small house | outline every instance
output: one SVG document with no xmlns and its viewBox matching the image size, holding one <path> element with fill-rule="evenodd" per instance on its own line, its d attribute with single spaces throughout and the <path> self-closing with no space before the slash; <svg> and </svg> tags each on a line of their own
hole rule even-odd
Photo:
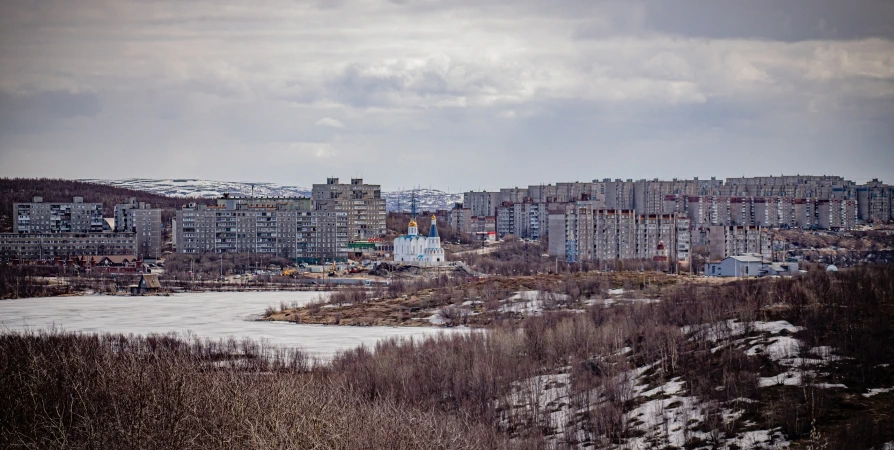
<svg viewBox="0 0 894 450">
<path fill-rule="evenodd" d="M 130 287 L 131 291 L 131 295 L 144 295 L 148 293 L 158 293 L 161 289 L 161 285 L 157 274 L 142 274 L 139 283 Z"/>
<path fill-rule="evenodd" d="M 713 263 L 709 263 L 705 265 L 705 275 L 715 277 L 754 277 L 759 276 L 764 265 L 764 261 L 761 257 L 754 255 L 741 255 L 739 256 L 731 256 L 726 258 L 719 262 Z"/>
</svg>

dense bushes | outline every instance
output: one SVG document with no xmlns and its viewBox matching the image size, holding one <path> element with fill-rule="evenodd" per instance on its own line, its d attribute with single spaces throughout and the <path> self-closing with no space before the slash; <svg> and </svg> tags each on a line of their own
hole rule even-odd
<svg viewBox="0 0 894 450">
<path fill-rule="evenodd" d="M 436 411 L 397 404 L 386 397 L 373 400 L 358 398 L 349 383 L 307 372 L 307 360 L 300 353 L 276 351 L 249 343 L 184 343 L 163 337 L 146 339 L 120 336 L 81 336 L 65 334 L 0 335 L 0 447 L 63 448 L 145 448 L 149 449 L 228 448 L 438 449 L 466 449 L 502 446 L 492 431 L 471 425 Z"/>
</svg>

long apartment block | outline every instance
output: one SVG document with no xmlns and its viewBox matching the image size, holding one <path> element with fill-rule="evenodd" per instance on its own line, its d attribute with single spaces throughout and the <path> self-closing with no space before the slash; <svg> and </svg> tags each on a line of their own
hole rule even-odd
<svg viewBox="0 0 894 450">
<path fill-rule="evenodd" d="M 557 204 L 588 201 L 598 208 L 635 211 L 640 214 L 685 214 L 689 219 L 691 228 L 710 225 L 842 229 L 854 229 L 858 222 L 886 222 L 894 219 L 894 188 L 876 180 L 860 185 L 838 176 L 793 175 L 764 177 L 717 179 L 633 180 L 607 179 L 579 182 L 531 185 L 526 188 L 507 188 L 497 191 L 465 192 L 464 203 L 456 205 L 453 222 L 459 231 L 468 232 L 464 213 L 474 217 L 493 217 L 500 237 L 511 234 L 523 237 L 532 237 L 531 221 L 520 217 L 519 210 L 531 211 L 536 207 L 527 205 L 545 205 L 546 210 L 558 208 Z M 546 236 L 549 225 L 548 214 L 539 214 L 540 237 Z"/>
<path fill-rule="evenodd" d="M 46 260 L 58 257 L 65 258 L 94 255 L 106 256 L 111 255 L 137 255 L 137 238 L 135 233 L 121 232 L 122 233 L 104 232 L 83 233 L 79 232 L 25 233 L 15 232 L 13 233 L 0 233 L 0 260 L 22 259 L 27 260 Z"/>
<path fill-rule="evenodd" d="M 351 184 L 340 184 L 338 178 L 328 178 L 326 184 L 313 184 L 312 198 L 238 198 L 226 196 L 211 206 L 191 204 L 178 211 L 174 233 L 177 251 L 185 253 L 268 253 L 291 259 L 314 261 L 342 259 L 348 255 L 348 243 L 376 238 L 386 234 L 386 221 L 385 202 L 379 185 L 365 184 L 361 178 L 351 179 Z"/>
</svg>

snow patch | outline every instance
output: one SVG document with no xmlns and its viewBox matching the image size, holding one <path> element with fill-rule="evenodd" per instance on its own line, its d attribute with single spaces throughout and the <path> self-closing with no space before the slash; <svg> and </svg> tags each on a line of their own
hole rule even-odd
<svg viewBox="0 0 894 450">
<path fill-rule="evenodd" d="M 869 389 L 868 392 L 862 394 L 862 396 L 866 397 L 870 397 L 883 393 L 894 391 L 894 387 L 890 388 L 883 388 Z"/>
</svg>

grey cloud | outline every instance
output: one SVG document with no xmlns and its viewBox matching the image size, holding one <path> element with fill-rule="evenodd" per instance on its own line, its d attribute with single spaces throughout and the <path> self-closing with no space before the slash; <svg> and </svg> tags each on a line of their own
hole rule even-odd
<svg viewBox="0 0 894 450">
<path fill-rule="evenodd" d="M 80 117 L 94 117 L 102 111 L 102 102 L 97 94 L 86 92 L 76 93 L 53 91 L 45 91 L 23 94 L 14 94 L 0 91 L 0 130 L 15 133 L 30 133 L 59 127 L 58 120 Z"/>
<path fill-rule="evenodd" d="M 684 36 L 711 38 L 751 38 L 786 41 L 793 41 L 817 39 L 858 39 L 872 37 L 894 38 L 894 3 L 886 1 L 861 0 L 853 2 L 844 2 L 836 0 L 796 0 L 781 2 L 770 0 L 746 1 L 724 0 L 708 2 L 681 2 L 653 0 L 649 2 L 646 25 L 650 30 Z"/>
<path fill-rule="evenodd" d="M 0 94 L 0 173 L 84 177 L 160 176 L 261 179 L 292 184 L 312 184 L 323 173 L 359 172 L 389 188 L 427 183 L 456 189 L 599 177 L 716 176 L 818 170 L 854 177 L 864 173 L 894 180 L 891 124 L 894 120 L 894 43 L 891 39 L 891 3 L 794 0 L 790 2 L 668 1 L 597 2 L 576 0 L 502 2 L 498 1 L 300 2 L 273 0 L 220 4 L 202 0 L 176 3 L 120 1 L 102 7 L 91 0 L 40 3 L 10 1 L 0 5 Z M 107 163 L 124 149 L 153 155 L 160 163 L 122 169 Z"/>
</svg>

